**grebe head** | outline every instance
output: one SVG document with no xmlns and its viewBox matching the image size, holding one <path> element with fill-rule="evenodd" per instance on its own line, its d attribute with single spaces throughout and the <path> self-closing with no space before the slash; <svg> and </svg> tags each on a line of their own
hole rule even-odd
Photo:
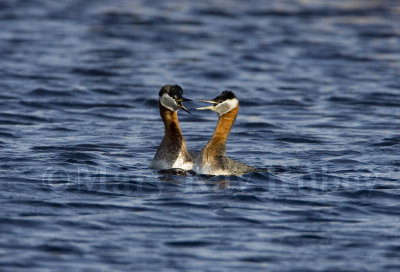
<svg viewBox="0 0 400 272">
<path fill-rule="evenodd" d="M 199 100 L 199 101 L 213 104 L 212 106 L 197 108 L 197 110 L 204 110 L 209 109 L 213 111 L 218 113 L 220 117 L 221 116 L 229 112 L 233 109 L 237 107 L 239 102 L 235 95 L 232 91 L 225 90 L 218 96 L 211 100 Z"/>
<path fill-rule="evenodd" d="M 172 111 L 177 111 L 182 108 L 186 112 L 190 113 L 190 111 L 181 103 L 184 101 L 193 101 L 191 100 L 183 97 L 183 89 L 178 85 L 165 85 L 160 89 L 159 96 L 159 101 L 161 105 L 168 109 Z"/>
</svg>

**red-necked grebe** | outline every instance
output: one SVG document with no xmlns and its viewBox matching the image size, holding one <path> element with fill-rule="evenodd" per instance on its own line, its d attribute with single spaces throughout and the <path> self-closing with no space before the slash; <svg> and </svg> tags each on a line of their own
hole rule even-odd
<svg viewBox="0 0 400 272">
<path fill-rule="evenodd" d="M 194 171 L 199 174 L 216 175 L 241 175 L 246 173 L 258 171 L 258 169 L 228 158 L 226 155 L 226 142 L 239 110 L 239 102 L 233 92 L 229 91 L 225 91 L 212 100 L 200 100 L 200 101 L 214 104 L 208 107 L 196 108 L 199 110 L 204 110 L 209 109 L 219 114 L 219 119 L 213 135 L 210 140 L 196 158 L 193 168 Z"/>
<path fill-rule="evenodd" d="M 164 138 L 159 146 L 155 155 L 150 165 L 151 168 L 160 169 L 168 169 L 177 168 L 187 170 L 191 170 L 193 166 L 193 155 L 191 155 L 187 149 L 186 144 L 179 124 L 177 112 L 180 108 L 190 113 L 181 102 L 183 101 L 192 101 L 183 97 L 183 91 L 181 87 L 177 85 L 164 85 L 159 92 L 159 106 L 160 114 L 164 124 L 165 128 Z"/>
</svg>

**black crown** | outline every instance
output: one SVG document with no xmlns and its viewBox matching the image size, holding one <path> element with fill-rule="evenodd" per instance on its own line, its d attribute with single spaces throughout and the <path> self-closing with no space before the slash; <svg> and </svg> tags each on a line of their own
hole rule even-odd
<svg viewBox="0 0 400 272">
<path fill-rule="evenodd" d="M 235 95 L 232 91 L 226 90 L 224 91 L 218 96 L 213 99 L 213 101 L 218 102 L 216 103 L 221 103 L 229 99 L 233 99 L 237 97 Z"/>
<path fill-rule="evenodd" d="M 160 98 L 163 94 L 167 94 L 171 97 L 176 100 L 178 99 L 182 99 L 183 95 L 183 89 L 178 85 L 164 85 L 160 90 L 159 94 Z"/>
</svg>

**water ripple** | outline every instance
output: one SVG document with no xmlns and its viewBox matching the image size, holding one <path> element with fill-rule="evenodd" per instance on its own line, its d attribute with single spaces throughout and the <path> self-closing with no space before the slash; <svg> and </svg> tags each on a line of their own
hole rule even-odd
<svg viewBox="0 0 400 272">
<path fill-rule="evenodd" d="M 398 228 L 400 187 L 399 132 L 400 127 L 399 98 L 400 44 L 398 26 L 400 6 L 397 0 L 377 1 L 342 0 L 334 1 L 269 1 L 267 6 L 255 0 L 205 1 L 46 1 L 7 1 L 0 1 L 0 56 L 2 60 L 0 90 L 0 229 L 3 235 L 0 244 L 0 265 L 3 271 L 106 271 L 159 270 L 246 271 L 399 271 L 399 241 Z M 163 84 L 180 84 L 192 102 L 185 104 L 193 113 L 178 112 L 181 127 L 189 149 L 201 150 L 213 133 L 218 117 L 214 112 L 194 110 L 202 105 L 197 99 L 209 99 L 226 89 L 234 91 L 240 102 L 240 111 L 227 142 L 227 153 L 230 157 L 270 172 L 251 173 L 241 177 L 200 175 L 182 171 L 155 171 L 148 166 L 165 131 L 158 110 L 158 91 Z"/>
</svg>

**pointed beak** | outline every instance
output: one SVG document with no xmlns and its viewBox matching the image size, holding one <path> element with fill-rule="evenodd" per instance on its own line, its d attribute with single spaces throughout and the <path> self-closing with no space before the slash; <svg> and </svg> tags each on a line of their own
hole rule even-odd
<svg viewBox="0 0 400 272">
<path fill-rule="evenodd" d="M 213 104 L 213 105 L 205 107 L 196 108 L 196 110 L 212 110 L 214 109 L 214 105 L 217 104 L 218 104 L 218 103 L 212 100 L 197 100 L 200 102 L 204 102 Z"/>
<path fill-rule="evenodd" d="M 180 108 L 189 113 L 190 114 L 192 113 L 181 103 L 184 101 L 192 101 L 192 100 L 182 97 L 182 99 L 176 100 L 179 107 Z"/>
<path fill-rule="evenodd" d="M 207 107 L 201 107 L 195 109 L 197 110 L 213 110 L 214 108 L 214 106 L 209 106 Z"/>
<path fill-rule="evenodd" d="M 188 113 L 191 114 L 191 112 L 182 104 L 179 105 L 180 107 L 181 108 Z"/>
<path fill-rule="evenodd" d="M 200 102 L 204 102 L 213 104 L 217 104 L 218 103 L 212 100 L 197 100 Z"/>
</svg>

